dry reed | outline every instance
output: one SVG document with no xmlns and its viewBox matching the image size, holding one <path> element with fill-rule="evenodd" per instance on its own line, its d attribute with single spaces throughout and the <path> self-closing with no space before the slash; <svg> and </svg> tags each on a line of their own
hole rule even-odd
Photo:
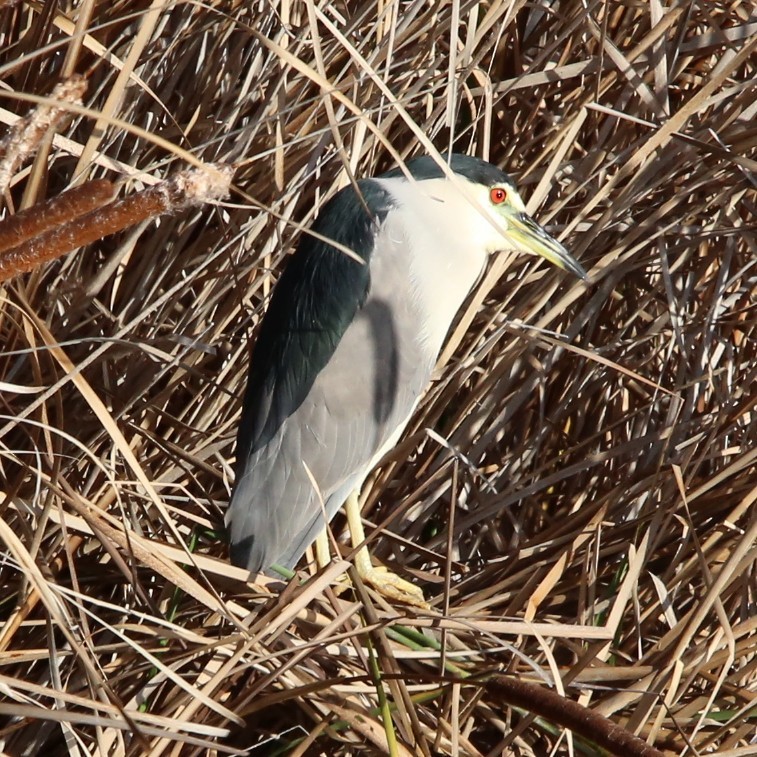
<svg viewBox="0 0 757 757">
<path fill-rule="evenodd" d="M 600 755 L 592 742 L 502 695 L 502 675 L 540 683 L 673 755 L 757 753 L 757 624 L 755 574 L 757 519 L 757 291 L 755 220 L 757 18 L 751 1 L 358 2 L 69 3 L 0 2 L 0 121 L 6 133 L 7 190 L 1 198 L 5 218 L 91 179 L 127 183 L 132 191 L 156 184 L 188 161 L 236 165 L 232 200 L 187 210 L 120 232 L 0 286 L 0 748 L 11 754 L 226 754 L 254 746 L 250 754 Z M 376 556 L 425 586 L 432 612 L 388 605 L 362 587 L 336 596 L 331 586 L 351 568 L 346 560 L 283 587 L 270 579 L 246 585 L 244 572 L 228 567 L 221 530 L 249 342 L 286 255 L 326 198 L 353 175 L 371 175 L 432 146 L 486 156 L 515 175 L 536 214 L 592 271 L 589 290 L 531 259 L 497 258 L 450 335 L 435 381 L 402 441 L 367 486 L 365 511 Z M 35 153 L 13 154 L 13 135 L 58 82 L 77 74 L 88 81 L 82 107 L 71 104 L 68 121 L 35 133 Z"/>
</svg>

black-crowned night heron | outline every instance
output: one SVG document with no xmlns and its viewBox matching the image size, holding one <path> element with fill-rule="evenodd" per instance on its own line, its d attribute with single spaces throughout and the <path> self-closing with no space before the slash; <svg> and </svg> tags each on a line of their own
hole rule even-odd
<svg viewBox="0 0 757 757">
<path fill-rule="evenodd" d="M 227 515 L 233 563 L 258 573 L 276 564 L 291 569 L 345 503 L 354 546 L 364 542 L 357 495 L 368 474 L 398 440 L 428 384 L 439 353 L 455 315 L 484 270 L 489 254 L 506 249 L 538 255 L 584 279 L 585 272 L 563 247 L 530 218 L 512 180 L 497 167 L 477 158 L 454 154 L 447 158 L 448 172 L 428 155 L 406 163 L 407 176 L 400 168 L 344 188 L 325 205 L 312 229 L 318 236 L 305 233 L 274 290 L 254 348 L 237 442 L 236 479 Z M 367 549 L 357 552 L 356 566 L 363 579 L 390 596 L 415 603 L 422 602 L 421 590 L 382 568 L 373 567 Z"/>
</svg>

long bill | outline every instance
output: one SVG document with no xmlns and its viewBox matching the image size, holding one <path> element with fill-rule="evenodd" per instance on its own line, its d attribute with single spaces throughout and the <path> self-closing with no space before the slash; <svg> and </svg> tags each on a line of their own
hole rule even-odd
<svg viewBox="0 0 757 757">
<path fill-rule="evenodd" d="M 515 212 L 508 215 L 507 220 L 508 224 L 507 235 L 522 251 L 541 256 L 559 268 L 575 275 L 584 281 L 588 281 L 588 276 L 585 270 L 573 256 L 567 251 L 565 247 L 552 237 L 535 221 L 526 212 Z"/>
</svg>

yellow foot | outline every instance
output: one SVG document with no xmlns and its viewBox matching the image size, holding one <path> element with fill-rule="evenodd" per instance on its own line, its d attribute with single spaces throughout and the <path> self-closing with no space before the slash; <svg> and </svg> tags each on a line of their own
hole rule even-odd
<svg viewBox="0 0 757 757">
<path fill-rule="evenodd" d="M 405 603 L 420 608 L 428 609 L 431 607 L 426 602 L 422 590 L 413 584 L 401 578 L 383 566 L 371 566 L 367 569 L 360 570 L 360 574 L 363 581 L 371 586 L 383 596 L 388 599 Z"/>
<path fill-rule="evenodd" d="M 431 608 L 425 601 L 422 591 L 410 582 L 406 581 L 382 566 L 373 567 L 367 545 L 361 519 L 358 497 L 358 491 L 353 491 L 345 502 L 345 507 L 352 543 L 356 550 L 354 559 L 356 568 L 363 581 L 370 585 L 386 598 L 429 610 Z"/>
</svg>

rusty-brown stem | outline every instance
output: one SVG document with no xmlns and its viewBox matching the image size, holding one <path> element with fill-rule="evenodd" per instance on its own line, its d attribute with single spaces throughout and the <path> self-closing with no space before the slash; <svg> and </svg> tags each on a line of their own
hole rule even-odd
<svg viewBox="0 0 757 757">
<path fill-rule="evenodd" d="M 103 179 L 91 181 L 67 191 L 44 202 L 26 209 L 0 222 L 0 253 L 22 244 L 28 240 L 85 214 L 112 201 L 116 190 L 110 181 Z"/>
<path fill-rule="evenodd" d="M 210 164 L 200 169 L 185 169 L 169 179 L 143 191 L 99 208 L 50 229 L 39 235 L 0 253 L 0 282 L 33 269 L 41 263 L 52 260 L 104 237 L 164 213 L 177 210 L 192 205 L 218 199 L 228 193 L 233 167 L 221 164 L 215 165 Z"/>
</svg>

